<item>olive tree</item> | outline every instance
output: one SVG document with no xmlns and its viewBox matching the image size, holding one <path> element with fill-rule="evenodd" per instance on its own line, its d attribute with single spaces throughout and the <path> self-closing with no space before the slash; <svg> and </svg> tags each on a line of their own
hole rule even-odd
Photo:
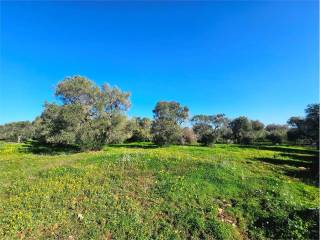
<svg viewBox="0 0 320 240">
<path fill-rule="evenodd" d="M 195 115 L 191 120 L 191 122 L 193 126 L 193 130 L 196 134 L 197 136 L 198 142 L 204 145 L 211 145 L 215 142 L 223 142 L 227 141 L 230 136 L 231 132 L 231 130 L 229 126 L 230 121 L 226 116 L 225 118 L 225 114 L 218 114 L 214 115 Z"/>
<path fill-rule="evenodd" d="M 44 110 L 39 118 L 34 121 L 35 131 L 35 138 L 41 142 L 59 145 L 76 144 L 76 137 L 80 130 L 86 119 L 86 115 L 84 114 L 84 110 L 81 105 L 70 104 L 66 105 L 59 105 L 55 103 L 45 103 Z"/>
<path fill-rule="evenodd" d="M 207 146 L 213 144 L 215 141 L 217 137 L 214 131 L 212 124 L 213 120 L 213 116 L 205 115 L 196 115 L 191 118 L 191 122 L 193 126 L 193 130 L 197 137 L 198 142 L 202 144 Z"/>
<path fill-rule="evenodd" d="M 252 132 L 252 126 L 251 122 L 247 117 L 241 116 L 239 117 L 234 119 L 230 122 L 230 126 L 232 130 L 232 135 L 235 142 L 240 143 L 246 144 L 252 142 L 253 135 Z"/>
<path fill-rule="evenodd" d="M 176 144 L 180 143 L 182 135 L 182 131 L 181 124 L 186 121 L 188 117 L 189 109 L 180 105 L 180 103 L 172 101 L 171 102 L 161 101 L 156 104 L 156 105 L 153 111 L 154 116 L 154 120 L 152 124 L 151 131 L 154 143 L 160 145 L 172 144 Z"/>
<path fill-rule="evenodd" d="M 252 132 L 253 138 L 253 142 L 257 141 L 261 141 L 265 140 L 266 135 L 265 126 L 263 123 L 258 120 L 251 120 Z"/>
<path fill-rule="evenodd" d="M 131 133 L 131 137 L 128 140 L 128 141 L 133 142 L 137 141 L 138 142 L 150 141 L 152 140 L 151 135 L 151 126 L 152 122 L 149 118 L 143 117 L 145 118 L 135 117 L 137 118 L 133 118 L 130 122 Z"/>
<path fill-rule="evenodd" d="M 303 117 L 291 117 L 287 122 L 290 127 L 288 131 L 288 140 L 293 141 L 302 141 L 306 143 L 315 143 L 319 146 L 319 104 L 309 104 L 305 110 L 306 115 L 303 119 Z"/>
<path fill-rule="evenodd" d="M 212 116 L 212 124 L 216 138 L 216 141 L 219 142 L 225 142 L 229 140 L 227 139 L 230 139 L 232 132 L 231 128 L 230 127 L 230 119 L 225 116 L 225 114 L 217 114 Z"/>
<path fill-rule="evenodd" d="M 309 137 L 315 144 L 316 142 L 318 147 L 319 145 L 319 118 L 320 112 L 319 114 L 320 104 L 309 104 L 305 110 L 306 115 L 305 120 L 305 132 L 308 138 Z"/>
<path fill-rule="evenodd" d="M 272 142 L 274 144 L 279 144 L 283 143 L 286 139 L 287 135 L 288 127 L 287 125 L 271 124 L 270 124 L 266 126 L 267 135 L 266 138 Z"/>
<path fill-rule="evenodd" d="M 21 121 L 17 122 L 13 122 L 2 125 L 0 125 L 0 140 L 2 140 L 14 142 L 20 142 L 28 140 L 32 138 L 34 134 L 34 129 L 32 123 L 28 121 Z"/>
<path fill-rule="evenodd" d="M 77 144 L 83 149 L 95 150 L 99 149 L 106 143 L 120 142 L 127 138 L 127 132 L 125 131 L 127 119 L 124 113 L 130 106 L 129 93 L 123 92 L 117 87 L 112 88 L 106 83 L 100 88 L 90 80 L 84 77 L 78 76 L 66 78 L 57 85 L 55 93 L 56 97 L 60 100 L 61 104 L 51 103 L 46 103 L 45 108 L 40 117 L 35 120 L 36 132 L 35 136 L 41 141 L 54 144 Z"/>
<path fill-rule="evenodd" d="M 307 138 L 305 128 L 305 119 L 301 117 L 296 116 L 292 116 L 287 122 L 288 126 L 289 124 L 289 130 L 288 128 L 287 135 L 288 141 L 295 142 L 295 143 L 300 142 L 304 142 L 308 141 Z"/>
</svg>

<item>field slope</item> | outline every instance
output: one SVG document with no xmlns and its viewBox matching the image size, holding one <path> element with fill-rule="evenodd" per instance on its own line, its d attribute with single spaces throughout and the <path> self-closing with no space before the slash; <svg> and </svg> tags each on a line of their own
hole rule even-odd
<svg viewBox="0 0 320 240">
<path fill-rule="evenodd" d="M 97 152 L 78 153 L 68 149 L 48 149 L 44 147 L 24 144 L 0 143 L 0 239 L 194 239 L 310 239 L 318 237 L 318 223 L 319 189 L 316 181 L 308 170 L 317 159 L 317 151 L 299 147 L 275 146 L 257 146 L 217 145 L 213 147 L 187 146 L 173 146 L 158 148 L 148 143 L 106 146 L 104 150 Z"/>
</svg>

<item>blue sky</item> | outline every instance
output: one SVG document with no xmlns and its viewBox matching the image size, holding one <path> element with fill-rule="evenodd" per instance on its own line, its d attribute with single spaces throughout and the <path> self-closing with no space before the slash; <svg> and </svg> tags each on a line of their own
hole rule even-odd
<svg viewBox="0 0 320 240">
<path fill-rule="evenodd" d="M 253 1 L 224 2 L 157 2 L 123 2 L 119 3 L 99 2 L 1 2 L 1 31 L 0 42 L 1 52 L 0 67 L 0 123 L 22 120 L 31 120 L 41 113 L 45 101 L 55 101 L 53 94 L 55 84 L 66 76 L 77 75 L 87 76 L 98 84 L 108 82 L 132 93 L 132 105 L 129 116 L 152 116 L 152 110 L 158 100 L 174 100 L 189 107 L 191 114 L 207 114 L 224 113 L 230 117 L 245 115 L 253 119 L 259 119 L 266 123 L 285 123 L 290 116 L 303 115 L 305 106 L 310 103 L 318 102 L 319 59 L 318 36 L 318 1 L 271 1 L 267 2 Z"/>
</svg>

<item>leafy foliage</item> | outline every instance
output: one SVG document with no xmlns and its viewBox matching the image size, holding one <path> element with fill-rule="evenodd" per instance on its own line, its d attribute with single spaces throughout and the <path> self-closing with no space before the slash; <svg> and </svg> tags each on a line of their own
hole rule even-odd
<svg viewBox="0 0 320 240">
<path fill-rule="evenodd" d="M 100 89 L 91 81 L 86 78 L 79 76 L 68 77 L 57 85 L 55 95 L 62 101 L 62 105 L 46 103 L 44 113 L 35 121 L 36 131 L 35 138 L 45 143 L 60 144 L 79 144 L 83 150 L 96 150 L 101 149 L 103 145 L 110 143 L 123 142 L 127 137 L 126 127 L 127 119 L 122 113 L 129 108 L 130 104 L 129 98 L 130 94 L 123 92 L 117 88 L 112 88 L 106 84 Z"/>
<path fill-rule="evenodd" d="M 274 144 L 279 144 L 283 143 L 286 139 L 287 135 L 288 127 L 287 125 L 283 125 L 271 124 L 266 126 L 267 135 L 266 138 L 272 142 Z"/>
<path fill-rule="evenodd" d="M 153 136 L 153 142 L 159 145 L 175 144 L 179 143 L 182 137 L 182 133 L 181 124 L 188 118 L 188 114 L 189 110 L 187 107 L 182 107 L 179 103 L 175 102 L 167 102 L 163 101 L 157 103 L 155 109 L 153 110 L 154 116 L 154 120 L 152 124 L 151 132 Z"/>
<path fill-rule="evenodd" d="M 217 141 L 218 141 L 222 142 L 226 140 L 230 137 L 231 131 L 230 126 L 229 128 L 230 120 L 226 118 L 224 114 L 218 114 L 216 115 L 195 115 L 191 120 L 191 121 L 193 125 L 193 129 L 197 136 L 198 140 L 198 142 L 202 144 L 207 146 L 211 145 Z"/>
<path fill-rule="evenodd" d="M 154 117 L 153 121 L 147 118 L 136 117 L 129 120 L 124 113 L 130 108 L 130 93 L 121 91 L 118 87 L 111 87 L 106 83 L 100 87 L 88 78 L 80 76 L 65 77 L 67 78 L 57 84 L 54 94 L 60 102 L 54 103 L 45 103 L 43 113 L 31 123 L 27 121 L 10 123 L 0 126 L 0 140 L 19 142 L 34 139 L 41 143 L 54 145 L 77 145 L 83 150 L 99 150 L 106 144 L 138 141 L 142 142 L 152 141 L 157 145 L 178 144 L 192 144 L 196 141 L 202 145 L 209 146 L 215 143 L 225 143 L 254 144 L 260 142 L 270 141 L 274 144 L 280 144 L 288 142 L 298 144 L 311 144 L 319 146 L 319 104 L 309 104 L 305 110 L 306 117 L 292 117 L 287 121 L 288 125 L 269 124 L 266 128 L 263 123 L 258 120 L 251 120 L 243 115 L 231 120 L 223 114 L 209 115 L 198 114 L 191 118 L 192 129 L 182 127 L 184 123 L 188 121 L 189 110 L 186 106 L 182 106 L 178 103 L 173 101 L 169 102 L 163 101 L 158 102 L 153 111 Z"/>
<path fill-rule="evenodd" d="M 151 128 L 152 122 L 151 120 L 147 118 L 143 118 L 137 117 L 138 118 L 133 118 L 131 121 L 130 128 L 132 136 L 127 140 L 130 142 L 147 142 L 152 140 L 151 132 Z"/>
<path fill-rule="evenodd" d="M 0 140 L 3 140 L 15 142 L 20 142 L 25 141 L 32 138 L 34 133 L 34 128 L 31 122 L 27 121 L 21 121 L 19 122 L 12 122 L 7 124 L 1 125 L 0 126 Z"/>
<path fill-rule="evenodd" d="M 291 127 L 288 132 L 288 139 L 291 141 L 302 141 L 306 143 L 315 143 L 319 146 L 319 117 L 320 113 L 319 112 L 320 104 L 309 104 L 305 110 L 306 116 L 305 118 L 299 117 L 291 117 L 288 121 L 289 126 Z"/>
<path fill-rule="evenodd" d="M 235 118 L 235 119 L 231 121 L 230 126 L 232 130 L 234 140 L 238 143 L 244 143 L 248 141 L 249 138 L 250 140 L 250 136 L 248 133 L 252 130 L 252 126 L 250 121 L 247 117 L 241 116 L 242 117 Z"/>
</svg>

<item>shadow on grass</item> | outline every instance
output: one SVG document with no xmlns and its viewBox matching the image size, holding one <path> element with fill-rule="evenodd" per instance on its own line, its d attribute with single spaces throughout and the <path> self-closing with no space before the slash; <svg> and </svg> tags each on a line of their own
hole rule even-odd
<svg viewBox="0 0 320 240">
<path fill-rule="evenodd" d="M 319 174 L 318 167 L 311 167 L 313 168 L 301 169 L 294 169 L 286 170 L 284 171 L 286 175 L 292 177 L 300 179 L 303 182 L 307 184 L 319 187 Z"/>
<path fill-rule="evenodd" d="M 262 157 L 264 158 L 257 158 L 253 159 L 256 160 L 263 162 L 279 165 L 287 165 L 297 167 L 304 167 L 306 168 L 311 167 L 312 163 L 310 162 L 303 162 L 294 160 L 284 159 L 270 158 L 266 158 Z"/>
<path fill-rule="evenodd" d="M 118 148 L 135 148 L 146 149 L 150 149 L 159 148 L 159 146 L 151 143 L 140 143 L 142 144 L 136 143 L 127 143 L 129 144 L 123 143 L 125 144 L 110 144 L 107 146 Z"/>
<path fill-rule="evenodd" d="M 307 209 L 295 210 L 288 209 L 288 214 L 283 216 L 272 213 L 265 216 L 258 216 L 253 224 L 256 227 L 263 229 L 266 235 L 267 239 L 297 239 L 301 237 L 296 230 L 297 226 L 302 226 L 298 223 L 305 222 L 309 224 L 304 226 L 305 230 L 304 239 L 319 239 L 319 208 L 309 208 Z M 293 224 L 291 223 L 296 223 L 297 225 Z"/>
<path fill-rule="evenodd" d="M 295 168 L 296 169 L 288 168 L 283 168 L 284 174 L 288 176 L 296 178 L 305 183 L 311 185 L 319 187 L 319 159 L 317 155 L 308 156 L 281 154 L 279 155 L 282 156 L 290 157 L 291 159 L 266 158 L 255 158 L 255 160 L 259 161 L 273 164 L 278 165 L 287 165 Z"/>
<path fill-rule="evenodd" d="M 273 146 L 255 145 L 239 145 L 240 148 L 248 148 L 252 149 L 253 148 L 259 150 L 267 150 L 279 152 L 284 153 L 304 154 L 310 154 L 316 155 L 314 154 L 319 154 L 319 151 L 311 149 L 303 149 L 289 148 L 285 146 Z"/>
<path fill-rule="evenodd" d="M 76 146 L 70 145 L 58 145 L 46 144 L 40 143 L 36 141 L 30 141 L 26 143 L 18 150 L 21 152 L 26 153 L 30 153 L 42 155 L 54 155 L 69 154 L 76 153 L 80 152 L 80 148 Z"/>
<path fill-rule="evenodd" d="M 318 154 L 306 155 L 301 155 L 286 153 L 281 153 L 280 156 L 285 157 L 298 161 L 308 162 L 312 162 L 316 160 L 318 158 Z"/>
<path fill-rule="evenodd" d="M 296 178 L 305 183 L 310 185 L 319 186 L 319 151 L 310 149 L 300 149 L 290 148 L 283 146 L 265 146 L 254 145 L 250 146 L 239 146 L 242 148 L 252 148 L 264 150 L 269 150 L 274 151 L 279 153 L 273 157 L 265 158 L 267 157 L 254 158 L 254 160 L 281 166 L 284 173 L 288 176 Z M 284 167 L 288 165 L 290 167 Z"/>
</svg>

